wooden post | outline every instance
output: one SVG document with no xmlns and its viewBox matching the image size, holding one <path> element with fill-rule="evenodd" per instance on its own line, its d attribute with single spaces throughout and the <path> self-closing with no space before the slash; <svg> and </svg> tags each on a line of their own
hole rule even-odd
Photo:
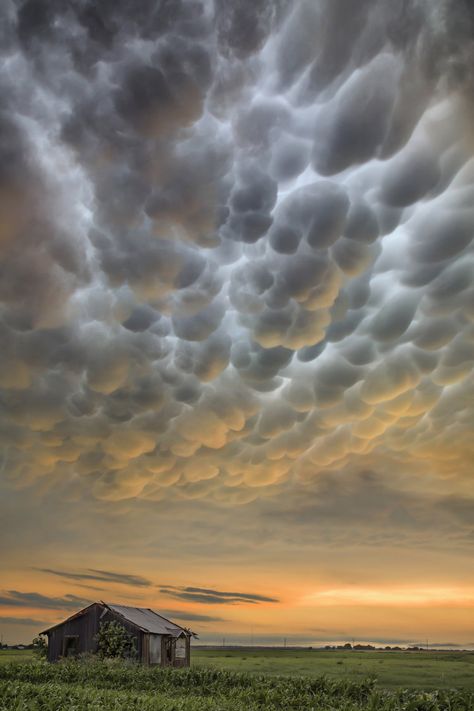
<svg viewBox="0 0 474 711">
<path fill-rule="evenodd" d="M 146 665 L 150 665 L 150 641 L 148 633 L 143 633 L 142 644 L 142 663 Z"/>
</svg>

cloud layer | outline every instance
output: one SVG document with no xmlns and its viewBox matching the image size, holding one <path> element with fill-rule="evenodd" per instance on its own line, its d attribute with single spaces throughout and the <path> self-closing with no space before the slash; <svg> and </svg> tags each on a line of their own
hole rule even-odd
<svg viewBox="0 0 474 711">
<path fill-rule="evenodd" d="M 234 505 L 276 492 L 283 481 L 308 479 L 374 452 L 389 452 L 402 467 L 430 461 L 442 477 L 467 475 L 473 355 L 473 169 L 469 103 L 472 13 L 455 2 L 417 3 L 364 2 L 347 14 L 343 0 L 293 3 L 144 2 L 139 11 L 125 3 L 57 2 L 3 3 L 0 199 L 4 216 L 0 235 L 1 439 L 6 453 L 2 472 L 16 487 L 68 479 L 73 489 L 103 500 L 205 498 Z"/>
</svg>

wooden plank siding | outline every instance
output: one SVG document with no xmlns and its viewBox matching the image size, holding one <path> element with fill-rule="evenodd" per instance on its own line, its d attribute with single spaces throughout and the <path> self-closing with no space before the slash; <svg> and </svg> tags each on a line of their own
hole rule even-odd
<svg viewBox="0 0 474 711">
<path fill-rule="evenodd" d="M 117 621 L 134 637 L 138 661 L 144 664 L 150 664 L 150 633 L 103 604 L 99 603 L 94 603 L 70 618 L 46 631 L 48 638 L 48 661 L 55 662 L 65 656 L 69 645 L 76 654 L 97 653 L 97 644 L 95 640 L 101 623 Z M 161 637 L 161 658 L 159 662 L 161 666 L 187 667 L 190 663 L 190 634 L 184 635 L 184 630 L 179 639 L 185 638 L 184 652 L 181 648 L 181 654 L 176 655 L 176 649 L 177 637 L 166 634 L 153 634 L 153 637 Z M 177 645 L 183 647 L 183 642 L 179 641 Z"/>
<path fill-rule="evenodd" d="M 100 627 L 100 623 L 115 621 L 120 622 L 126 630 L 134 636 L 138 654 L 138 659 L 142 660 L 143 650 L 143 641 L 144 633 L 126 620 L 108 610 L 104 612 L 104 608 L 97 604 L 93 604 L 76 617 L 66 621 L 48 632 L 48 660 L 52 662 L 57 661 L 65 655 L 65 641 L 67 637 L 78 636 L 77 654 L 97 653 L 97 644 L 95 639 Z"/>
<path fill-rule="evenodd" d="M 81 614 L 52 629 L 48 634 L 48 661 L 56 661 L 63 656 L 65 651 L 64 646 L 66 637 L 71 636 L 78 636 L 78 645 L 77 650 L 78 654 L 96 651 L 96 645 L 93 639 L 98 630 L 99 622 L 99 618 L 101 611 L 98 605 L 94 603 Z"/>
</svg>

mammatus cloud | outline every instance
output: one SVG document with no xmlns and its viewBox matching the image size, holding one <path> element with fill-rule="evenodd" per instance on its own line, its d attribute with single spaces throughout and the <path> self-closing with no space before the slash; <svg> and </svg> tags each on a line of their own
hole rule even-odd
<svg viewBox="0 0 474 711">
<path fill-rule="evenodd" d="M 418 471 L 462 487 L 472 460 L 473 336 L 473 153 L 471 100 L 474 17 L 467 4 L 444 0 L 428 3 L 365 0 L 349 13 L 343 0 L 237 3 L 204 1 L 91 3 L 5 0 L 1 12 L 0 202 L 3 215 L 0 237 L 1 441 L 6 452 L 3 473 L 13 487 L 69 485 L 72 496 L 111 501 L 204 499 L 232 505 L 276 495 L 286 485 L 309 487 L 322 472 L 389 456 L 400 471 Z M 208 591 L 181 594 L 209 596 Z"/>
<path fill-rule="evenodd" d="M 75 572 L 56 570 L 45 568 L 40 568 L 39 571 L 68 580 L 87 581 L 96 581 L 110 583 L 115 583 L 137 587 L 148 587 L 152 585 L 152 582 L 141 576 L 117 573 L 108 571 L 90 569 L 90 570 L 82 572 Z"/>
<path fill-rule="evenodd" d="M 0 594 L 0 605 L 11 607 L 26 607 L 36 609 L 53 609 L 57 610 L 70 609 L 79 609 L 90 604 L 90 600 L 86 600 L 72 594 L 68 594 L 63 597 L 51 597 L 35 592 L 22 592 L 14 590 L 8 590 Z"/>
<path fill-rule="evenodd" d="M 160 586 L 160 593 L 170 597 L 187 601 L 206 604 L 237 604 L 235 603 L 258 604 L 264 602 L 270 602 L 275 603 L 280 601 L 276 598 L 256 594 L 221 591 L 212 589 L 192 587 Z"/>
</svg>

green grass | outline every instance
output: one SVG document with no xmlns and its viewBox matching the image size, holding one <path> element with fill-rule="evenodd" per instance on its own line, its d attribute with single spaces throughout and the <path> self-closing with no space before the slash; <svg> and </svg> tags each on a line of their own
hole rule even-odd
<svg viewBox="0 0 474 711">
<path fill-rule="evenodd" d="M 373 652 L 298 650 L 212 650 L 196 649 L 192 651 L 193 666 L 215 668 L 223 670 L 254 674 L 319 676 L 324 675 L 333 679 L 345 679 L 356 681 L 369 677 L 375 677 L 380 687 L 392 689 L 402 687 L 421 689 L 437 689 L 460 688 L 474 690 L 474 652 Z"/>
<path fill-rule="evenodd" d="M 427 690 L 457 688 L 474 690 L 474 652 L 357 652 L 298 650 L 243 650 L 215 650 L 193 649 L 192 654 L 192 668 L 208 668 L 255 675 L 317 677 L 323 675 L 331 679 L 359 681 L 369 677 L 377 678 L 378 686 L 389 689 L 404 688 L 423 689 Z M 0 651 L 0 664 L 10 662 L 32 662 L 35 658 L 31 651 L 12 651 Z"/>
<path fill-rule="evenodd" d="M 0 711 L 261 711 L 474 711 L 474 693 L 465 690 L 427 691 L 381 689 L 372 680 L 354 681 L 313 676 L 283 676 L 240 673 L 195 667 L 189 670 L 149 668 L 140 665 L 103 662 L 89 659 L 84 661 L 67 661 L 52 665 L 45 662 L 1 664 L 0 669 Z"/>
<path fill-rule="evenodd" d="M 22 662 L 22 663 L 34 661 L 35 657 L 31 650 L 0 650 L 0 664 L 4 664 L 12 662 Z"/>
</svg>

